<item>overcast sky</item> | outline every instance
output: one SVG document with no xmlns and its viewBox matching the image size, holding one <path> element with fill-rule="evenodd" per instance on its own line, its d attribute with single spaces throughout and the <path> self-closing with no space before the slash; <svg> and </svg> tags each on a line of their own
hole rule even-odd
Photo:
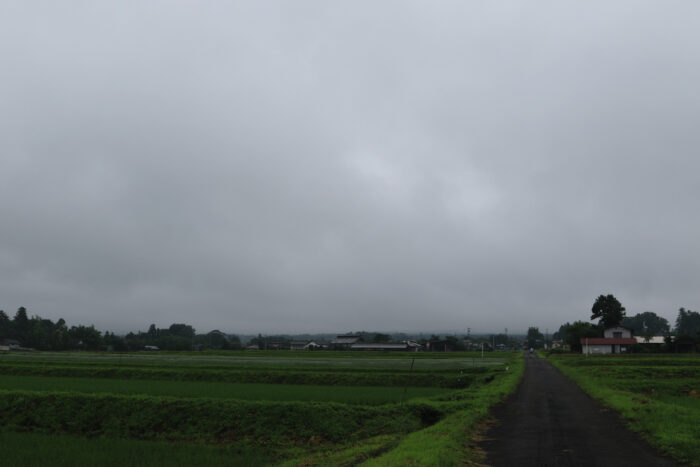
<svg viewBox="0 0 700 467">
<path fill-rule="evenodd" d="M 632 314 L 650 310 L 674 322 L 679 307 L 700 309 L 700 3 L 693 1 L 496 2 L 326 1 L 4 1 L 0 8 L 0 305 L 11 317 L 20 305 L 33 315 L 120 332 L 186 321 L 202 333 L 214 329 L 242 333 L 382 331 L 517 332 L 534 325 L 552 332 L 566 321 L 587 320 L 597 295 L 613 293 Z"/>
</svg>

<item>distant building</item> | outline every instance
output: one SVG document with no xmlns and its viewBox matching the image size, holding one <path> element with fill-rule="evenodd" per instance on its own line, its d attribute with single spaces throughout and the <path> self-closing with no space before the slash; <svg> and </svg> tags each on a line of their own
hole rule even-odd
<svg viewBox="0 0 700 467">
<path fill-rule="evenodd" d="M 645 345 L 662 345 L 666 343 L 666 336 L 649 336 L 645 337 L 641 336 L 637 336 L 636 339 L 638 344 Z"/>
<path fill-rule="evenodd" d="M 304 350 L 318 350 L 323 349 L 328 347 L 328 344 L 324 342 L 319 341 L 319 342 L 314 341 L 310 341 L 304 346 Z"/>
<path fill-rule="evenodd" d="M 267 350 L 289 350 L 290 346 L 289 342 L 281 341 L 276 341 L 269 343 L 267 346 Z"/>
<path fill-rule="evenodd" d="M 421 347 L 421 345 L 413 341 L 404 341 L 400 343 L 357 343 L 350 346 L 350 350 L 359 350 L 382 351 L 418 351 Z"/>
<path fill-rule="evenodd" d="M 566 351 L 570 351 L 570 346 L 567 344 L 562 340 L 552 340 L 551 344 L 551 348 L 552 350 L 559 349 Z"/>
<path fill-rule="evenodd" d="M 355 335 L 339 335 L 330 341 L 330 350 L 350 350 L 351 346 L 357 343 L 362 342 L 361 336 Z"/>
<path fill-rule="evenodd" d="M 631 330 L 620 326 L 604 329 L 604 338 L 581 338 L 582 350 L 582 354 L 607 354 L 622 353 L 626 352 L 631 345 L 637 344 L 637 339 L 633 338 Z"/>
<path fill-rule="evenodd" d="M 2 346 L 2 350 L 19 350 L 21 347 L 21 343 L 18 341 L 14 339 L 1 339 L 0 342 L 0 346 Z"/>
</svg>

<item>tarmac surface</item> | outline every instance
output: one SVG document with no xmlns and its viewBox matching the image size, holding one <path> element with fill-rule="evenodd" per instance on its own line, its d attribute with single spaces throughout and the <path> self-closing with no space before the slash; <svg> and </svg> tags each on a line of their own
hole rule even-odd
<svg viewBox="0 0 700 467">
<path fill-rule="evenodd" d="M 487 465 L 498 467 L 553 466 L 635 466 L 675 466 L 679 464 L 656 453 L 644 440 L 629 430 L 614 412 L 606 408 L 586 394 L 548 362 L 533 355 L 525 355 L 526 365 L 523 379 L 516 391 L 504 402 L 496 406 L 492 414 L 496 421 L 479 445 L 487 454 Z"/>
</svg>

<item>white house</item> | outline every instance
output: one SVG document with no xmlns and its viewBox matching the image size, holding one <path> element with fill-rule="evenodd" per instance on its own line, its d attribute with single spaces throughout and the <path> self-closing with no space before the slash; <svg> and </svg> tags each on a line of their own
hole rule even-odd
<svg viewBox="0 0 700 467">
<path fill-rule="evenodd" d="M 604 338 L 632 338 L 632 332 L 630 329 L 620 326 L 612 327 L 604 330 Z"/>
<path fill-rule="evenodd" d="M 636 339 L 632 337 L 632 333 L 630 329 L 619 326 L 604 329 L 604 338 L 581 338 L 582 350 L 582 354 L 599 354 L 622 353 L 626 352 L 629 346 L 637 343 Z"/>
</svg>

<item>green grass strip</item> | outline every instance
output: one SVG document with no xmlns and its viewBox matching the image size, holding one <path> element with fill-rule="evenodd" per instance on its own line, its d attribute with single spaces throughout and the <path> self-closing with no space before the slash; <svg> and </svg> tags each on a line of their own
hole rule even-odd
<svg viewBox="0 0 700 467">
<path fill-rule="evenodd" d="M 266 401 L 310 401 L 373 405 L 402 402 L 403 398 L 431 397 L 453 392 L 451 389 L 424 387 L 334 386 L 269 384 L 253 383 L 232 383 L 189 381 L 133 380 L 88 378 L 0 375 L 0 387 L 7 390 L 21 390 L 59 392 L 76 392 L 94 394 L 143 395 L 197 398 L 206 398 Z"/>
<path fill-rule="evenodd" d="M 688 378 L 681 378 L 675 381 L 661 372 L 656 382 L 653 372 L 639 372 L 635 380 L 625 371 L 629 383 L 627 387 L 615 376 L 615 372 L 604 372 L 605 369 L 614 368 L 616 363 L 624 367 L 630 364 L 630 357 L 619 359 L 609 357 L 593 359 L 550 356 L 550 361 L 586 392 L 606 406 L 618 411 L 630 428 L 643 436 L 651 445 L 682 462 L 700 467 L 700 400 L 698 396 L 699 389 L 689 389 Z M 681 362 L 688 363 L 688 357 L 676 360 L 668 358 L 663 360 L 673 366 Z M 641 358 L 633 365 L 639 365 L 644 361 L 657 363 L 659 359 Z M 597 369 L 593 362 L 600 363 Z M 697 385 L 698 379 L 691 379 Z"/>
<path fill-rule="evenodd" d="M 272 368 L 264 369 L 250 369 L 212 370 L 197 368 L 148 368 L 112 366 L 89 367 L 56 365 L 49 363 L 42 365 L 32 365 L 4 364 L 0 365 L 0 375 L 15 375 L 80 378 L 104 378 L 150 380 L 201 381 L 240 383 L 291 384 L 337 386 L 400 386 L 458 388 L 468 387 L 474 379 L 475 375 L 489 372 L 484 367 L 464 370 L 453 370 L 449 372 L 431 372 L 401 373 L 377 371 L 304 371 Z"/>
</svg>

